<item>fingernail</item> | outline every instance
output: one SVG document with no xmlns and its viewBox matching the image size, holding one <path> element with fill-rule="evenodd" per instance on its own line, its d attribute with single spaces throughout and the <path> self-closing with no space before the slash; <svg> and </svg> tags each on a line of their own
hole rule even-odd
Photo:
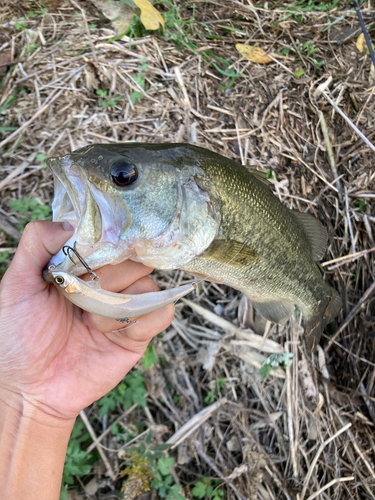
<svg viewBox="0 0 375 500">
<path fill-rule="evenodd" d="M 62 224 L 62 225 L 65 230 L 72 231 L 74 230 L 74 226 L 68 222 L 66 221 L 65 220 Z"/>
</svg>

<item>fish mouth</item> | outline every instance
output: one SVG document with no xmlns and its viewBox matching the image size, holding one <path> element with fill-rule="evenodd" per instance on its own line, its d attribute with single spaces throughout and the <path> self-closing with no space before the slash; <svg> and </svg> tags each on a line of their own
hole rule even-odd
<svg viewBox="0 0 375 500">
<path fill-rule="evenodd" d="M 71 224 L 76 232 L 80 219 L 84 211 L 85 195 L 85 185 L 82 173 L 77 165 L 73 164 L 69 157 L 63 157 L 60 161 L 56 158 L 49 159 L 48 163 L 54 175 L 54 199 L 52 204 L 53 220 L 59 222 L 67 222 Z"/>
<path fill-rule="evenodd" d="M 122 224 L 117 212 L 114 201 L 105 197 L 95 186 L 91 184 L 81 167 L 74 162 L 69 155 L 59 158 L 51 158 L 46 161 L 54 174 L 54 199 L 52 205 L 53 221 L 65 223 L 69 223 L 75 231 L 64 246 L 68 246 L 74 248 L 93 270 L 112 261 L 119 241 L 119 234 Z M 85 272 L 85 268 L 78 262 L 73 262 L 64 251 L 64 247 L 53 256 L 48 265 L 64 271 L 78 275 Z"/>
</svg>

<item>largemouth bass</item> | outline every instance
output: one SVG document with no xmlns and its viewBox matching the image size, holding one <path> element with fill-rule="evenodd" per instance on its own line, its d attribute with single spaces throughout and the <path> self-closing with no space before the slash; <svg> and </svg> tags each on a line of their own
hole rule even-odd
<svg viewBox="0 0 375 500">
<path fill-rule="evenodd" d="M 311 216 L 291 210 L 284 206 L 272 192 L 263 174 L 205 149 L 187 144 L 156 144 L 125 143 L 121 144 L 99 144 L 85 147 L 63 157 L 49 158 L 48 163 L 55 175 L 55 197 L 53 203 L 53 221 L 69 221 L 75 228 L 74 234 L 67 244 L 74 247 L 93 270 L 109 263 L 115 264 L 129 258 L 159 269 L 181 269 L 191 274 L 228 285 L 246 294 L 258 312 L 266 319 L 281 324 L 287 320 L 297 307 L 302 311 L 306 322 L 306 339 L 309 349 L 314 348 L 321 335 L 322 328 L 334 319 L 341 307 L 341 299 L 337 292 L 326 284 L 316 262 L 322 258 L 326 249 L 327 233 L 321 223 Z M 83 267 L 76 266 L 61 251 L 49 262 L 58 269 L 78 275 L 85 271 Z"/>
</svg>

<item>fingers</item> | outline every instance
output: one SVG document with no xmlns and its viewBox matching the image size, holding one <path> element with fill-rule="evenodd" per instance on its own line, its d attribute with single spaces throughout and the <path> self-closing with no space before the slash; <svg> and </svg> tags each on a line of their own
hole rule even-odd
<svg viewBox="0 0 375 500">
<path fill-rule="evenodd" d="M 35 221 L 30 223 L 26 226 L 15 255 L 8 271 L 12 276 L 14 285 L 19 281 L 24 290 L 31 286 L 34 292 L 38 286 L 44 288 L 47 286 L 42 277 L 42 271 L 52 257 L 64 244 L 72 235 L 72 231 L 65 230 L 62 223 L 43 221 Z"/>
<path fill-rule="evenodd" d="M 107 265 L 95 271 L 101 281 L 101 287 L 106 290 L 113 292 L 119 292 L 123 290 L 139 279 L 149 275 L 153 270 L 153 269 L 142 264 L 128 260 L 116 265 Z M 82 278 L 87 281 L 91 279 L 87 273 Z M 156 288 L 148 291 L 157 291 L 157 286 Z M 135 291 L 134 293 L 143 293 Z"/>
<path fill-rule="evenodd" d="M 109 338 L 116 343 L 131 350 L 141 350 L 145 348 L 152 337 L 164 330 L 169 326 L 173 318 L 175 309 L 173 303 L 146 315 L 131 319 L 137 321 L 137 323 L 122 324 L 117 320 L 89 313 L 84 313 L 83 320 L 91 327 L 93 327 L 103 333 Z M 140 279 L 121 293 L 137 294 L 142 293 L 154 292 L 158 290 L 157 285 L 149 278 L 145 277 Z"/>
</svg>

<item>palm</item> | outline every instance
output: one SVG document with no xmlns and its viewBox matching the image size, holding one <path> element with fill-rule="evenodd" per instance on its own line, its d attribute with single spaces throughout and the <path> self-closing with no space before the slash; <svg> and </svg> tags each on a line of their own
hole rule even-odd
<svg viewBox="0 0 375 500">
<path fill-rule="evenodd" d="M 73 418 L 84 408 L 104 395 L 116 385 L 141 357 L 148 343 L 153 336 L 167 327 L 173 316 L 173 307 L 164 314 L 157 311 L 148 315 L 152 320 L 142 318 L 144 322 L 121 333 L 113 333 L 119 327 L 116 321 L 83 312 L 64 298 L 56 288 L 43 282 L 40 271 L 31 283 L 19 279 L 20 274 L 14 270 L 22 265 L 17 262 L 6 274 L 0 288 L 0 321 L 4 327 L 0 340 L 1 358 L 7 362 L 0 363 L 0 379 L 6 380 L 6 388 L 12 391 L 21 392 L 31 401 L 48 413 L 65 418 Z M 131 293 L 142 293 L 156 286 L 146 275 L 151 271 L 143 265 L 127 262 L 115 266 L 108 266 L 97 273 L 101 275 L 103 287 L 118 292 L 127 287 Z"/>
</svg>

